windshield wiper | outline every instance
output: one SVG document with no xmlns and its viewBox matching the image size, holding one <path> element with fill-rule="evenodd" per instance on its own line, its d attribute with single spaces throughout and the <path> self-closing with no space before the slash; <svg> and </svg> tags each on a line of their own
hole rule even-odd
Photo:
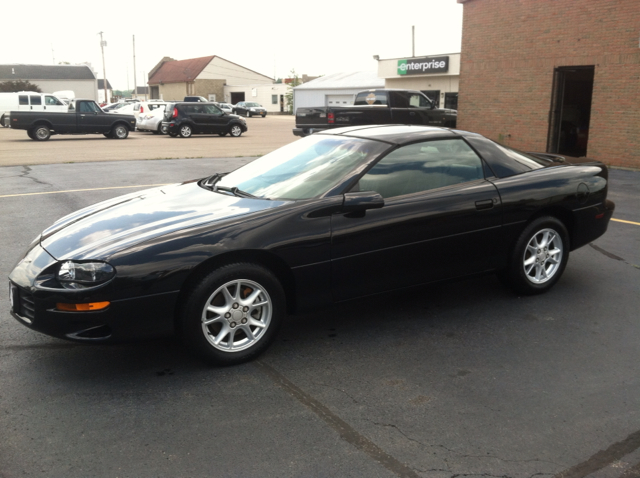
<svg viewBox="0 0 640 478">
<path fill-rule="evenodd" d="M 247 192 L 240 190 L 236 187 L 218 186 L 213 186 L 212 191 L 216 192 L 219 191 L 229 192 L 235 196 L 244 198 L 248 198 L 259 199 L 258 197 L 251 194 Z"/>
<path fill-rule="evenodd" d="M 213 186 L 214 186 L 216 182 L 224 176 L 228 174 L 229 173 L 215 173 L 207 178 L 207 179 L 203 181 L 202 186 L 210 189 L 213 190 Z"/>
</svg>

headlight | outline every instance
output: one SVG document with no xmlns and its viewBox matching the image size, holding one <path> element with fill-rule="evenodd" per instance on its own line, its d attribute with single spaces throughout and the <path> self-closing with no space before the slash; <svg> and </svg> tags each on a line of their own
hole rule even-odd
<svg viewBox="0 0 640 478">
<path fill-rule="evenodd" d="M 115 275 L 115 270 L 110 264 L 103 262 L 82 262 L 66 261 L 60 265 L 57 275 L 58 280 L 65 289 L 82 289 L 96 286 L 111 280 Z"/>
</svg>

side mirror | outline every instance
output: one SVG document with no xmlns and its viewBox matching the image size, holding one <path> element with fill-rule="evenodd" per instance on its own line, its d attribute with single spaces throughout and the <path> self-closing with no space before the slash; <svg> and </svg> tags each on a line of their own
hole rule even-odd
<svg viewBox="0 0 640 478">
<path fill-rule="evenodd" d="M 342 209 L 342 213 L 348 213 L 364 211 L 371 209 L 378 209 L 384 207 L 384 198 L 378 193 L 374 191 L 362 191 L 358 192 L 353 192 L 344 194 L 344 199 Z"/>
</svg>

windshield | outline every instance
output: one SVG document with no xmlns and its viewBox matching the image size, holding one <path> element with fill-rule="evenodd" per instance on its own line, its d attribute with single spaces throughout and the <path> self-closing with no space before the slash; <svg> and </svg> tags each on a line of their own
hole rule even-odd
<svg viewBox="0 0 640 478">
<path fill-rule="evenodd" d="M 361 139 L 318 135 L 305 138 L 285 146 L 250 163 L 223 177 L 216 185 L 233 187 L 260 198 L 279 199 L 306 199 L 322 196 L 337 186 L 358 166 L 376 157 L 387 149 L 389 145 L 375 141 Z"/>
<path fill-rule="evenodd" d="M 250 107 L 261 107 L 261 105 L 257 103 L 253 102 L 252 102 L 245 103 L 245 106 Z"/>
</svg>

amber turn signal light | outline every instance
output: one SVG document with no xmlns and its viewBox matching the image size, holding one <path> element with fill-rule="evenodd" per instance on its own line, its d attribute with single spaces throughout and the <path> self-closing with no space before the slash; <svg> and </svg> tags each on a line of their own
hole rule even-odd
<svg viewBox="0 0 640 478">
<path fill-rule="evenodd" d="M 59 303 L 56 304 L 56 308 L 59 310 L 64 311 L 78 312 L 83 311 L 90 311 L 101 310 L 107 308 L 111 303 L 107 301 L 99 302 L 79 304 Z"/>
</svg>

